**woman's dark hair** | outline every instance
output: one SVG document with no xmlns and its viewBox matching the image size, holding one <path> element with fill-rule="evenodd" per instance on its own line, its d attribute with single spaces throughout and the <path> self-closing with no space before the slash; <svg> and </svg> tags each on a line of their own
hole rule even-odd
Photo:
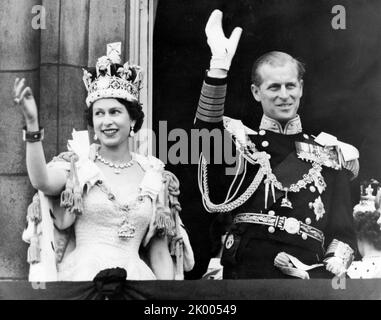
<svg viewBox="0 0 381 320">
<path fill-rule="evenodd" d="M 125 106 L 127 111 L 129 114 L 130 118 L 136 122 L 134 128 L 134 132 L 138 132 L 142 126 L 144 119 L 144 114 L 141 104 L 137 101 L 128 101 L 120 98 L 116 98 L 116 100 Z M 89 126 L 93 127 L 93 104 L 85 111 L 85 116 L 87 120 Z M 119 64 L 111 64 L 110 70 L 112 76 L 119 76 L 117 70 L 123 66 Z M 92 76 L 92 80 L 94 81 L 96 77 L 96 68 L 90 68 L 87 70 Z M 136 76 L 134 69 L 131 69 L 132 74 L 132 78 L 135 78 Z"/>
<path fill-rule="evenodd" d="M 374 246 L 376 250 L 381 250 L 381 233 L 380 226 L 377 222 L 380 216 L 380 212 L 376 211 L 372 212 L 356 212 L 354 216 L 354 223 L 356 234 L 358 239 L 367 241 Z"/>
<path fill-rule="evenodd" d="M 139 131 L 142 126 L 144 119 L 144 112 L 142 111 L 142 107 L 140 103 L 136 101 L 128 101 L 123 99 L 117 98 L 116 100 L 125 106 L 126 109 L 131 119 L 135 121 L 135 125 L 133 130 L 135 133 Z M 86 118 L 89 126 L 93 128 L 93 105 L 91 105 L 85 112 Z"/>
</svg>

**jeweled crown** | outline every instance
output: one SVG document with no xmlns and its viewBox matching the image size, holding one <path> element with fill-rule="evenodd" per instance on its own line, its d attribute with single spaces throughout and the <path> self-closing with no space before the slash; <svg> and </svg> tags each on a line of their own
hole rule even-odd
<svg viewBox="0 0 381 320">
<path fill-rule="evenodd" d="M 86 100 L 87 107 L 91 107 L 92 103 L 102 98 L 120 98 L 129 101 L 139 101 L 139 93 L 141 88 L 141 84 L 143 79 L 143 75 L 140 67 L 136 65 L 131 65 L 127 62 L 116 70 L 116 73 L 112 74 L 112 66 L 116 64 L 121 65 L 121 60 L 120 56 L 121 52 L 121 42 L 107 44 L 107 55 L 99 58 L 96 64 L 96 75 L 84 69 L 83 81 L 88 92 Z"/>
<path fill-rule="evenodd" d="M 361 190 L 360 195 L 360 201 L 354 208 L 354 216 L 358 212 L 372 212 L 376 210 L 380 210 L 381 200 L 381 191 L 380 184 L 376 179 L 372 179 L 369 181 L 365 181 L 361 184 L 360 189 Z"/>
</svg>

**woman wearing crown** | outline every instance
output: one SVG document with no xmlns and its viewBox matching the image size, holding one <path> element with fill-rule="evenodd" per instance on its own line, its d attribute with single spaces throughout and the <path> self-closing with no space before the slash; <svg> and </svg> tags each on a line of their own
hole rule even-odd
<svg viewBox="0 0 381 320">
<path fill-rule="evenodd" d="M 194 262 L 189 240 L 178 215 L 181 208 L 177 199 L 179 192 L 179 183 L 174 175 L 164 170 L 164 164 L 158 159 L 151 156 L 147 157 L 129 151 L 129 140 L 142 126 L 144 115 L 138 101 L 139 87 L 142 79 L 139 67 L 127 64 L 121 65 L 119 55 L 111 44 L 108 48 L 108 55 L 98 59 L 96 68 L 84 71 L 84 81 L 87 91 L 88 121 L 100 143 L 89 146 L 87 132 L 73 132 L 73 139 L 68 142 L 69 151 L 61 154 L 47 164 L 45 160 L 42 142 L 44 130 L 39 127 L 37 108 L 31 89 L 25 86 L 25 79 L 16 79 L 14 87 L 15 104 L 21 108 L 26 122 L 24 133 L 28 174 L 32 185 L 39 190 L 28 209 L 28 228 L 24 231 L 23 239 L 30 243 L 28 258 L 30 265 L 29 281 L 90 281 L 102 270 L 120 267 L 127 271 L 127 279 L 140 280 L 167 279 L 183 279 L 183 271 L 192 269 Z"/>
<path fill-rule="evenodd" d="M 360 203 L 355 206 L 353 210 L 354 225 L 356 233 L 358 250 L 362 258 L 361 260 L 353 261 L 348 269 L 347 273 L 350 278 L 370 279 L 371 278 L 381 278 L 381 211 L 380 207 L 381 203 L 381 190 L 378 182 L 372 179 L 370 184 L 364 191 L 364 186 L 361 186 L 361 198 Z M 377 184 L 377 196 L 373 195 L 374 191 L 372 184 Z"/>
</svg>

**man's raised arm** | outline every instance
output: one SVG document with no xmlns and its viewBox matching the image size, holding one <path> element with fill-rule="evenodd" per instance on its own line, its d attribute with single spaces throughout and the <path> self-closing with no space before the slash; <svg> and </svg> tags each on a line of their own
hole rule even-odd
<svg viewBox="0 0 381 320">
<path fill-rule="evenodd" d="M 226 38 L 222 26 L 222 12 L 219 10 L 214 10 L 210 16 L 206 26 L 205 31 L 207 38 L 207 42 L 211 50 L 212 56 L 210 62 L 210 67 L 207 73 L 202 89 L 196 114 L 195 125 L 198 127 L 209 127 L 208 124 L 214 127 L 223 122 L 224 106 L 226 91 L 227 75 L 239 41 L 242 32 L 242 28 L 236 27 L 233 31 L 230 38 Z"/>
</svg>

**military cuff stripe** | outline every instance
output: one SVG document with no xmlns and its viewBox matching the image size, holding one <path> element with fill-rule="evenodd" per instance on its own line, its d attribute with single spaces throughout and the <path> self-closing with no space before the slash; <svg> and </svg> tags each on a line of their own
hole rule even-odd
<svg viewBox="0 0 381 320">
<path fill-rule="evenodd" d="M 197 118 L 202 121 L 206 122 L 215 123 L 221 122 L 223 118 L 222 116 L 220 117 L 215 118 L 211 117 L 204 116 L 202 115 L 198 112 L 196 114 L 196 118 Z"/>
<path fill-rule="evenodd" d="M 197 110 L 197 112 L 201 114 L 206 116 L 219 117 L 223 116 L 224 112 L 224 110 L 223 109 L 219 111 L 211 111 L 205 110 L 199 107 Z"/>
<path fill-rule="evenodd" d="M 220 98 L 225 97 L 226 93 L 227 85 L 219 86 L 215 86 L 209 85 L 204 82 L 201 92 L 204 96 L 211 97 L 215 97 Z"/>
<path fill-rule="evenodd" d="M 220 111 L 224 109 L 224 105 L 223 104 L 217 105 L 204 104 L 200 99 L 199 104 L 199 106 L 206 110 L 211 111 Z"/>
<path fill-rule="evenodd" d="M 215 106 L 205 105 L 200 102 L 199 103 L 198 107 L 206 111 L 219 112 L 224 110 L 224 106 L 223 105 Z"/>
<path fill-rule="evenodd" d="M 207 97 L 202 94 L 201 93 L 200 100 L 206 104 L 216 105 L 220 104 L 224 104 L 225 100 L 225 97 L 218 98 L 208 97 Z"/>
</svg>

